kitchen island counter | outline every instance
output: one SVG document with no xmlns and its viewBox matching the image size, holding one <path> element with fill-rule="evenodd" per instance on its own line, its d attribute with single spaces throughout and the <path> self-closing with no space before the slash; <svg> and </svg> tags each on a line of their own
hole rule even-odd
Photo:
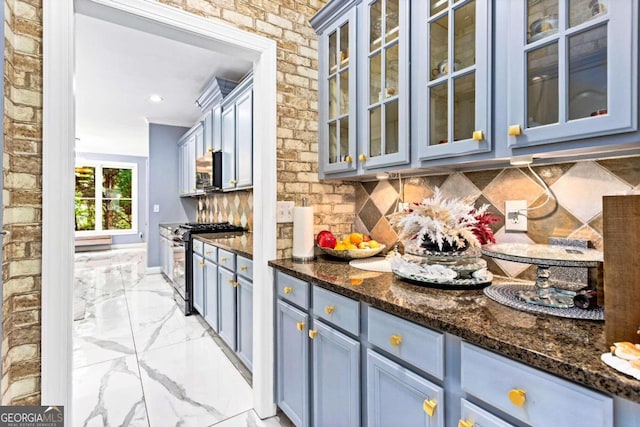
<svg viewBox="0 0 640 427">
<path fill-rule="evenodd" d="M 640 382 L 615 371 L 600 360 L 601 354 L 608 351 L 610 343 L 605 342 L 604 324 L 600 322 L 568 319 L 519 311 L 493 301 L 484 295 L 482 290 L 443 290 L 418 286 L 396 278 L 393 274 L 364 271 L 350 266 L 347 262 L 320 255 L 314 262 L 298 263 L 286 258 L 270 261 L 270 266 L 284 273 L 337 293 L 366 303 L 372 306 L 431 328 L 458 336 L 467 341 L 533 367 L 594 389 L 640 403 Z M 518 282 L 496 277 L 493 284 Z"/>
</svg>

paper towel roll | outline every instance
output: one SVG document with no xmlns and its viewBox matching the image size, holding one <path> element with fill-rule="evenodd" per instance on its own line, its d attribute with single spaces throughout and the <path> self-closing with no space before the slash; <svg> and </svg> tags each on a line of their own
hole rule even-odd
<svg viewBox="0 0 640 427">
<path fill-rule="evenodd" d="M 292 258 L 295 260 L 304 261 L 313 259 L 314 255 L 314 238 L 313 231 L 314 211 L 312 206 L 293 207 L 293 249 Z"/>
</svg>

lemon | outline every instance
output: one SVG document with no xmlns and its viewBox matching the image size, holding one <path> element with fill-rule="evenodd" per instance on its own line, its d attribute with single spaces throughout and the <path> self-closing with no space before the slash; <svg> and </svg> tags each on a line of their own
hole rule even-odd
<svg viewBox="0 0 640 427">
<path fill-rule="evenodd" d="M 371 249 L 372 248 L 379 248 L 380 246 L 380 245 L 376 240 L 372 240 L 368 242 Z"/>
<path fill-rule="evenodd" d="M 334 250 L 345 250 L 347 249 L 345 244 L 341 242 L 339 244 L 338 242 L 334 248 Z"/>
</svg>

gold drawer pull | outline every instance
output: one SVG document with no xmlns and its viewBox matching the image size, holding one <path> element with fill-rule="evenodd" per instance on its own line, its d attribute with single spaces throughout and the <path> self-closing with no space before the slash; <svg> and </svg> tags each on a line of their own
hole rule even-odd
<svg viewBox="0 0 640 427">
<path fill-rule="evenodd" d="M 517 388 L 519 389 L 511 389 L 508 394 L 509 400 L 516 406 L 521 407 L 525 404 L 526 400 L 526 393 L 524 390 Z"/>
<path fill-rule="evenodd" d="M 458 427 L 473 427 L 474 425 L 474 423 L 470 421 L 462 419 L 460 419 L 458 425 Z"/>
<path fill-rule="evenodd" d="M 309 330 L 308 334 L 310 339 L 315 339 L 318 333 L 318 331 L 316 330 Z"/>
<path fill-rule="evenodd" d="M 423 405 L 423 410 L 431 417 L 433 416 L 437 405 L 437 403 L 435 400 L 431 400 L 425 399 Z"/>
<path fill-rule="evenodd" d="M 398 347 L 402 342 L 403 341 L 402 336 L 398 335 L 392 335 L 389 340 L 390 340 L 390 344 L 395 347 Z"/>
<path fill-rule="evenodd" d="M 205 255 L 210 255 L 214 252 L 210 251 L 207 251 L 206 250 Z"/>
<path fill-rule="evenodd" d="M 304 327 L 305 327 L 305 323 L 303 322 L 297 322 L 296 326 L 298 330 L 299 331 L 303 331 Z"/>
<path fill-rule="evenodd" d="M 361 161 L 366 161 L 367 157 L 365 154 L 360 154 L 358 158 Z"/>
<path fill-rule="evenodd" d="M 234 180 L 230 180 L 230 184 L 234 185 L 237 184 L 237 180 L 233 179 Z"/>
<path fill-rule="evenodd" d="M 335 306 L 333 306 L 329 305 L 331 306 L 326 306 L 324 310 L 327 315 L 331 315 L 335 310 Z"/>
<path fill-rule="evenodd" d="M 200 262 L 197 264 L 201 267 L 204 267 L 205 265 L 205 263 L 204 262 Z"/>
<path fill-rule="evenodd" d="M 518 136 L 522 134 L 522 130 L 519 124 L 515 124 L 517 125 L 513 125 L 509 126 L 508 131 L 508 135 L 511 136 Z"/>
<path fill-rule="evenodd" d="M 228 284 L 233 284 L 233 279 L 231 278 L 230 277 L 227 281 Z"/>
<path fill-rule="evenodd" d="M 241 272 L 242 271 L 244 271 L 248 270 L 248 267 L 243 265 L 243 266 L 240 267 Z"/>
<path fill-rule="evenodd" d="M 215 150 L 211 147 L 209 147 L 208 150 L 208 152 L 212 152 Z"/>
<path fill-rule="evenodd" d="M 293 290 L 293 288 L 289 287 L 284 287 L 283 291 L 284 291 L 285 294 L 291 294 Z"/>
<path fill-rule="evenodd" d="M 222 257 L 220 260 L 220 262 L 227 262 L 228 260 L 228 258 L 226 257 Z"/>
<path fill-rule="evenodd" d="M 472 135 L 472 139 L 476 141 L 481 141 L 484 139 L 484 135 L 482 130 L 475 130 Z"/>
<path fill-rule="evenodd" d="M 352 163 L 353 161 L 353 160 L 352 156 L 348 155 L 345 158 L 345 162 L 348 163 Z"/>
</svg>

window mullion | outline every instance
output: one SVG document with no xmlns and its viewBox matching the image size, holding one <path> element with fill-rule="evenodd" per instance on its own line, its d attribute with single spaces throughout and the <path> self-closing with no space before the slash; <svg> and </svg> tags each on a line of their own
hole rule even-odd
<svg viewBox="0 0 640 427">
<path fill-rule="evenodd" d="M 102 205 L 103 183 L 103 170 L 102 165 L 97 165 L 96 168 L 95 191 L 95 196 L 96 200 L 95 205 L 95 221 L 96 225 L 95 227 L 96 231 L 102 231 Z"/>
</svg>

